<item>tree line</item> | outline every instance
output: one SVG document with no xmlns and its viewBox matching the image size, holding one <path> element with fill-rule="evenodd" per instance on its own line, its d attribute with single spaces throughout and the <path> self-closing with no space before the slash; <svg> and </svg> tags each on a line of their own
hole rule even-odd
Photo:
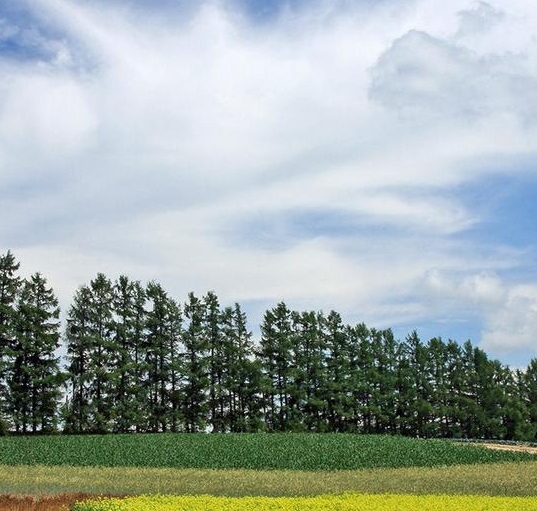
<svg viewBox="0 0 537 511">
<path fill-rule="evenodd" d="M 424 343 L 414 330 L 403 341 L 395 340 L 392 331 L 345 324 L 338 312 L 293 311 L 283 301 L 264 313 L 259 341 L 254 343 L 240 304 L 222 307 L 214 291 L 200 298 L 190 293 L 185 303 L 176 302 L 157 281 L 143 284 L 122 275 L 114 282 L 102 273 L 75 292 L 64 327 L 60 324 L 58 301 L 41 273 L 22 280 L 15 256 L 9 251 L 0 257 L 0 433 L 35 433 L 218 432 L 299 431 L 395 434 L 425 437 L 535 439 L 537 430 L 537 358 L 524 370 L 512 370 L 467 341 L 464 345 L 434 337 Z M 63 362 L 56 354 L 62 342 L 66 353 Z"/>
</svg>

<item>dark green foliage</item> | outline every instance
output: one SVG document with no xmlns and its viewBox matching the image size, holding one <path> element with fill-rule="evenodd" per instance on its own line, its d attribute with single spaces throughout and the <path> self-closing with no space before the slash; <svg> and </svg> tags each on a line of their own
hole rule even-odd
<svg viewBox="0 0 537 511">
<path fill-rule="evenodd" d="M 261 328 L 262 336 L 258 356 L 262 365 L 262 387 L 264 412 L 267 428 L 274 431 L 283 431 L 292 429 L 296 420 L 296 397 L 292 395 L 295 388 L 295 381 L 293 377 L 293 354 L 296 359 L 296 352 L 293 348 L 296 339 L 292 330 L 291 321 L 291 312 L 283 301 L 273 309 L 266 312 Z"/>
<path fill-rule="evenodd" d="M 144 343 L 146 338 L 146 321 L 147 311 L 145 310 L 146 292 L 138 281 L 131 281 L 125 276 L 121 276 L 114 284 L 113 308 L 115 313 L 114 330 L 115 355 L 112 362 L 112 378 L 114 382 L 113 393 L 113 431 L 123 433 L 133 430 L 142 431 L 146 419 L 147 387 L 144 383 L 146 372 Z"/>
<path fill-rule="evenodd" d="M 159 284 L 152 282 L 147 287 L 146 293 L 149 301 L 149 308 L 146 318 L 145 361 L 147 371 L 146 390 L 146 404 L 148 411 L 147 422 L 147 430 L 153 432 L 172 430 L 177 432 L 179 417 L 179 376 L 181 368 L 180 359 L 180 342 L 182 330 L 182 317 L 179 307 L 167 294 Z"/>
<path fill-rule="evenodd" d="M 21 280 L 17 273 L 20 266 L 12 253 L 9 251 L 0 257 L 0 435 L 9 429 L 6 413 L 7 399 L 7 394 L 6 373 L 10 365 L 9 355 L 9 351 L 15 341 L 15 301 L 21 284 Z"/>
<path fill-rule="evenodd" d="M 441 440 L 423 440 L 394 436 L 368 435 L 294 433 L 272 434 L 161 434 L 100 436 L 6 437 L 0 439 L 0 464 L 100 466 L 174 467 L 181 468 L 230 469 L 348 470 L 378 467 L 446 466 L 460 464 L 490 463 L 504 461 L 517 461 L 534 459 L 528 454 L 496 451 L 477 446 L 463 445 Z"/>
<path fill-rule="evenodd" d="M 8 409 L 17 432 L 50 432 L 56 430 L 57 420 L 57 408 L 61 393 L 60 389 L 63 379 L 59 366 L 59 357 L 55 357 L 55 350 L 59 347 L 60 331 L 58 301 L 42 276 L 38 273 L 24 282 L 18 298 L 14 326 L 15 338 L 9 351 L 11 362 L 7 372 L 9 384 Z"/>
<path fill-rule="evenodd" d="M 215 405 L 211 414 L 213 431 L 228 432 L 241 432 L 256 431 L 261 428 L 259 388 L 260 384 L 260 366 L 252 357 L 253 347 L 251 340 L 251 333 L 247 330 L 246 317 L 239 305 L 232 307 L 226 307 L 220 314 L 220 321 L 218 349 L 214 351 L 210 357 L 213 361 L 211 365 L 215 387 L 214 400 Z M 213 359 L 215 353 L 221 354 L 217 359 Z"/>
<path fill-rule="evenodd" d="M 101 273 L 89 285 L 80 288 L 75 295 L 74 302 L 68 314 L 66 335 L 68 359 L 69 363 L 68 368 L 71 399 L 65 408 L 64 417 L 67 431 L 104 433 L 110 430 L 113 418 L 112 411 L 115 390 L 114 373 L 114 361 L 117 351 L 114 339 L 113 304 L 113 283 Z"/>
<path fill-rule="evenodd" d="M 56 413 L 60 386 L 65 379 L 54 353 L 59 340 L 57 301 L 39 273 L 24 282 L 17 275 L 19 266 L 10 252 L 0 258 L 0 432 L 44 432 L 54 430 L 58 422 L 66 433 L 189 432 L 336 432 L 454 438 L 534 439 L 537 431 L 537 363 L 533 360 L 525 371 L 512 371 L 468 341 L 463 345 L 435 337 L 424 343 L 415 330 L 402 342 L 395 340 L 392 331 L 345 324 L 337 312 L 292 311 L 283 301 L 264 313 L 260 342 L 255 344 L 240 305 L 222 308 L 214 291 L 200 299 L 191 292 L 184 306 L 173 300 L 160 284 L 152 281 L 145 287 L 123 275 L 113 282 L 102 273 L 76 292 L 67 315 L 65 334 L 67 382 L 61 414 Z"/>
<path fill-rule="evenodd" d="M 207 423 L 208 404 L 207 388 L 209 383 L 208 366 L 208 358 L 209 342 L 207 335 L 206 314 L 204 304 L 194 294 L 190 292 L 188 301 L 185 305 L 184 310 L 188 325 L 184 332 L 183 341 L 185 351 L 183 368 L 184 374 L 184 390 L 182 404 L 182 411 L 184 419 L 185 430 L 192 433 L 205 430 Z"/>
</svg>

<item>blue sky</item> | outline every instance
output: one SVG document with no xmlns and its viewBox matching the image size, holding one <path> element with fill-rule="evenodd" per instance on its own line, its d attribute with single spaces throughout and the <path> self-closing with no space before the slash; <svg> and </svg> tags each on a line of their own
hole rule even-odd
<svg viewBox="0 0 537 511">
<path fill-rule="evenodd" d="M 157 279 L 180 301 L 191 291 L 201 294 L 214 289 L 224 305 L 240 302 L 249 313 L 250 325 L 256 336 L 262 312 L 283 299 L 294 309 L 339 310 L 347 322 L 393 329 L 401 339 L 415 327 L 425 340 L 433 336 L 474 342 L 505 363 L 524 367 L 537 353 L 537 39 L 537 11 L 532 0 L 468 0 L 298 1 L 174 1 L 0 0 L 0 203 L 5 217 L 0 227 L 0 245 L 15 252 L 24 272 L 43 271 L 66 309 L 76 288 L 102 271 L 113 279 L 122 273 L 143 281 Z"/>
</svg>

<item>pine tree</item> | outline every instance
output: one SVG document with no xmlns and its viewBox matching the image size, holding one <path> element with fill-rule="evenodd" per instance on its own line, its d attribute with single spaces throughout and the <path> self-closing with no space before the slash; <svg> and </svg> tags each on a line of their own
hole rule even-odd
<svg viewBox="0 0 537 511">
<path fill-rule="evenodd" d="M 183 335 L 184 351 L 184 357 L 183 372 L 184 378 L 182 408 L 182 414 L 186 432 L 193 432 L 204 431 L 207 426 L 208 402 L 207 389 L 209 385 L 208 367 L 208 344 L 204 330 L 205 307 L 202 301 L 193 294 L 189 293 L 188 300 L 184 307 L 184 315 L 189 324 L 185 326 Z"/>
<path fill-rule="evenodd" d="M 481 392 L 480 385 L 481 378 L 479 372 L 484 367 L 481 351 L 474 347 L 468 339 L 463 345 L 461 351 L 461 361 L 464 378 L 462 382 L 460 396 L 458 400 L 458 404 L 460 411 L 462 435 L 466 438 L 479 438 L 484 436 L 484 423 L 485 419 L 480 396 Z"/>
<path fill-rule="evenodd" d="M 67 371 L 69 386 L 69 394 L 62 413 L 64 422 L 64 431 L 68 433 L 84 433 L 92 430 L 91 418 L 94 414 L 90 386 L 95 377 L 92 370 L 90 359 L 94 346 L 92 332 L 91 313 L 91 291 L 88 286 L 83 286 L 75 292 L 72 304 L 68 313 L 65 336 L 67 352 Z"/>
<path fill-rule="evenodd" d="M 373 414 L 374 432 L 380 434 L 395 433 L 397 428 L 397 422 L 395 413 L 396 407 L 396 359 L 397 347 L 391 329 L 381 330 L 371 329 L 370 333 L 371 341 L 370 347 L 373 355 L 372 390 L 371 402 Z"/>
<path fill-rule="evenodd" d="M 201 334 L 206 341 L 208 349 L 208 354 L 207 361 L 209 382 L 208 395 L 209 418 L 208 422 L 212 432 L 225 432 L 226 428 L 226 390 L 224 387 L 224 379 L 229 369 L 226 364 L 221 322 L 222 316 L 218 299 L 214 292 L 210 292 L 204 297 L 203 302 L 205 310 L 202 327 L 203 331 Z"/>
<path fill-rule="evenodd" d="M 117 349 L 114 337 L 113 308 L 113 288 L 111 280 L 100 272 L 95 279 L 90 282 L 91 298 L 90 318 L 91 324 L 91 333 L 93 344 L 93 349 L 90 354 L 91 373 L 95 376 L 90 386 L 94 409 L 93 423 L 92 430 L 97 433 L 106 433 L 111 431 L 111 426 L 114 402 L 114 382 L 112 378 L 113 370 L 112 362 Z"/>
<path fill-rule="evenodd" d="M 15 301 L 21 284 L 21 280 L 17 275 L 20 265 L 15 259 L 14 255 L 9 251 L 0 257 L 0 435 L 5 434 L 9 428 L 8 421 L 6 416 L 7 396 L 8 390 L 6 380 L 6 372 L 10 366 L 10 362 L 8 352 L 13 346 L 15 339 L 14 327 L 15 307 Z"/>
<path fill-rule="evenodd" d="M 227 368 L 224 386 L 229 390 L 229 430 L 235 432 L 255 432 L 261 430 L 261 414 L 260 410 L 261 402 L 260 388 L 261 378 L 261 366 L 259 361 L 255 360 L 251 332 L 248 331 L 246 314 L 242 311 L 240 306 L 237 302 L 233 308 L 226 308 L 223 315 L 224 333 L 224 356 Z"/>
<path fill-rule="evenodd" d="M 403 434 L 423 437 L 428 435 L 428 427 L 432 418 L 433 410 L 430 402 L 432 390 L 430 384 L 427 347 L 423 344 L 416 331 L 412 331 L 407 337 L 401 348 L 398 369 L 398 382 L 399 398 L 398 407 L 400 424 L 399 429 Z"/>
<path fill-rule="evenodd" d="M 177 432 L 179 416 L 179 381 L 178 372 L 180 367 L 179 346 L 181 339 L 181 324 L 182 320 L 179 307 L 167 294 L 159 284 L 152 282 L 148 284 L 146 293 L 149 301 L 149 308 L 146 318 L 146 326 L 147 334 L 145 351 L 147 369 L 148 427 L 151 432 L 165 431 L 169 428 Z"/>
<path fill-rule="evenodd" d="M 360 324 L 355 328 L 356 344 L 350 347 L 351 356 L 349 361 L 350 367 L 350 382 L 353 393 L 356 397 L 352 407 L 352 417 L 356 417 L 353 422 L 361 427 L 361 431 L 369 435 L 378 431 L 378 422 L 377 417 L 380 412 L 377 402 L 379 400 L 380 378 L 377 368 L 378 346 L 373 345 L 379 341 L 374 330 L 370 330 L 365 324 Z M 359 405 L 356 411 L 356 404 Z M 351 339 L 355 336 L 351 335 Z"/>
<path fill-rule="evenodd" d="M 444 404 L 445 416 L 441 426 L 442 436 L 448 437 L 461 438 L 463 431 L 463 415 L 461 412 L 460 402 L 463 391 L 465 378 L 464 366 L 462 358 L 462 351 L 460 345 L 453 340 L 449 340 L 446 346 L 445 371 L 447 375 L 447 385 L 446 394 L 444 397 Z"/>
<path fill-rule="evenodd" d="M 445 427 L 448 422 L 449 390 L 448 357 L 447 347 L 441 338 L 433 338 L 429 340 L 427 347 L 428 353 L 428 369 L 431 379 L 431 394 L 430 403 L 433 409 L 433 418 L 429 430 L 429 436 L 440 436 L 444 437 L 449 436 L 449 430 Z"/>
<path fill-rule="evenodd" d="M 502 367 L 502 377 L 499 383 L 500 387 L 504 394 L 502 410 L 502 423 L 504 439 L 509 440 L 524 440 L 528 441 L 533 439 L 535 432 L 530 420 L 530 410 L 525 406 L 523 387 L 524 389 L 524 379 L 522 370 L 513 371 L 508 367 Z"/>
<path fill-rule="evenodd" d="M 349 384 L 349 374 L 350 364 L 348 331 L 343 323 L 340 314 L 332 310 L 325 319 L 323 331 L 324 341 L 327 350 L 326 365 L 326 378 L 323 393 L 323 397 L 326 403 L 326 417 L 330 431 L 337 432 L 344 432 L 347 428 L 347 417 L 352 414 L 351 391 Z"/>
<path fill-rule="evenodd" d="M 62 376 L 59 366 L 59 359 L 54 352 L 59 346 L 60 332 L 59 313 L 58 302 L 51 288 L 47 288 L 47 282 L 38 272 L 28 280 L 24 282 L 17 303 L 15 326 L 15 339 L 11 351 L 13 363 L 9 371 L 9 409 L 17 432 L 27 433 L 31 430 L 34 434 L 38 431 L 49 432 L 56 429 L 58 403 L 61 393 Z"/>
<path fill-rule="evenodd" d="M 112 374 L 114 398 L 113 417 L 114 424 L 113 431 L 122 433 L 134 430 L 139 431 L 143 430 L 146 398 L 143 383 L 145 371 L 144 366 L 143 344 L 145 339 L 146 315 L 146 293 L 139 281 L 131 281 L 127 276 L 120 276 L 114 285 L 113 293 L 114 327 L 114 343 L 117 350 L 112 362 Z"/>
<path fill-rule="evenodd" d="M 347 330 L 349 352 L 348 383 L 351 394 L 351 400 L 347 423 L 348 430 L 354 432 L 370 432 L 372 428 L 371 394 L 370 382 L 371 374 L 374 365 L 374 361 L 370 338 L 371 334 L 370 330 L 364 323 L 360 323 Z"/>
<path fill-rule="evenodd" d="M 522 399 L 528 414 L 528 430 L 527 435 L 530 440 L 537 440 L 537 358 L 533 358 L 524 372 L 521 376 L 520 381 Z"/>
<path fill-rule="evenodd" d="M 75 295 L 74 302 L 68 313 L 66 333 L 68 361 L 68 375 L 71 397 L 64 409 L 65 428 L 69 432 L 83 432 L 106 433 L 112 430 L 112 421 L 114 414 L 115 383 L 113 378 L 114 370 L 113 362 L 117 353 L 117 346 L 114 337 L 113 294 L 112 282 L 104 274 L 100 273 L 89 285 L 81 287 Z"/>
<path fill-rule="evenodd" d="M 292 382 L 292 337 L 291 312 L 284 302 L 280 302 L 277 306 L 265 313 L 261 328 L 262 336 L 258 355 L 262 365 L 263 377 L 262 384 L 265 420 L 268 430 L 285 431 L 291 428 L 290 418 L 291 412 L 292 398 L 289 393 Z"/>
<path fill-rule="evenodd" d="M 326 425 L 323 415 L 325 404 L 323 396 L 323 388 L 326 376 L 325 365 L 325 346 L 320 324 L 323 320 L 322 313 L 309 312 L 293 313 L 293 326 L 298 342 L 295 346 L 301 350 L 297 353 L 297 358 L 295 378 L 297 385 L 301 410 L 303 417 L 303 429 L 310 431 L 325 431 Z"/>
</svg>

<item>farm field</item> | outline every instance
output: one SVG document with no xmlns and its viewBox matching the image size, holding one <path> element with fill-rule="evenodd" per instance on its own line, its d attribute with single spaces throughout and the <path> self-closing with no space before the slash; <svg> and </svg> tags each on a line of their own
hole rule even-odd
<svg viewBox="0 0 537 511">
<path fill-rule="evenodd" d="M 521 462 L 433 467 L 381 468 L 343 471 L 235 470 L 113 467 L 21 466 L 0 466 L 0 494 L 35 495 L 80 492 L 91 494 L 153 494 L 157 493 L 229 496 L 257 495 L 274 496 L 308 496 L 328 493 L 335 494 L 348 492 L 361 493 L 465 494 L 508 496 L 537 496 L 537 460 L 530 462 Z"/>
<path fill-rule="evenodd" d="M 447 511 L 513 511 L 535 511 L 536 500 L 528 497 L 503 497 L 431 495 L 424 496 L 408 495 L 380 495 L 349 494 L 345 495 L 326 495 L 315 497 L 285 497 L 279 498 L 255 497 L 236 498 L 203 496 L 155 496 L 151 497 L 145 496 L 131 498 L 95 500 L 79 503 L 74 506 L 74 511 L 175 511 L 179 510 L 202 511 L 323 511 L 336 509 L 342 511 L 434 511 L 438 510 Z"/>
<path fill-rule="evenodd" d="M 425 440 L 397 437 L 325 434 L 191 435 L 154 435 L 17 437 L 0 437 L 0 495 L 0 510 L 35 511 L 53 511 L 64 509 L 81 495 L 125 495 L 162 494 L 225 497 L 261 496 L 266 497 L 316 497 L 347 494 L 412 494 L 446 499 L 445 495 L 462 496 L 532 497 L 533 509 L 537 509 L 537 457 L 527 453 L 491 450 L 485 447 L 439 440 Z M 160 511 L 161 507 L 150 507 L 128 507 L 134 510 Z M 500 510 L 508 507 L 490 507 L 488 501 L 478 509 Z M 513 503 L 509 509 L 527 509 L 519 505 Z M 341 509 L 363 509 L 356 507 L 341 507 Z M 438 499 L 435 505 L 430 509 L 438 509 Z M 21 500 L 22 494 L 31 497 Z M 454 507 L 461 510 L 474 508 Z M 4 508 L 2 502 L 10 503 Z"/>
<path fill-rule="evenodd" d="M 479 445 L 464 444 L 441 440 L 429 440 L 392 436 L 340 434 L 273 434 L 177 434 L 52 436 L 0 437 L 0 465 L 20 465 L 132 467 L 220 469 L 289 470 L 352 470 L 372 468 L 428 467 L 460 464 L 474 464 L 531 460 L 536 459 L 529 453 L 491 450 Z"/>
</svg>

